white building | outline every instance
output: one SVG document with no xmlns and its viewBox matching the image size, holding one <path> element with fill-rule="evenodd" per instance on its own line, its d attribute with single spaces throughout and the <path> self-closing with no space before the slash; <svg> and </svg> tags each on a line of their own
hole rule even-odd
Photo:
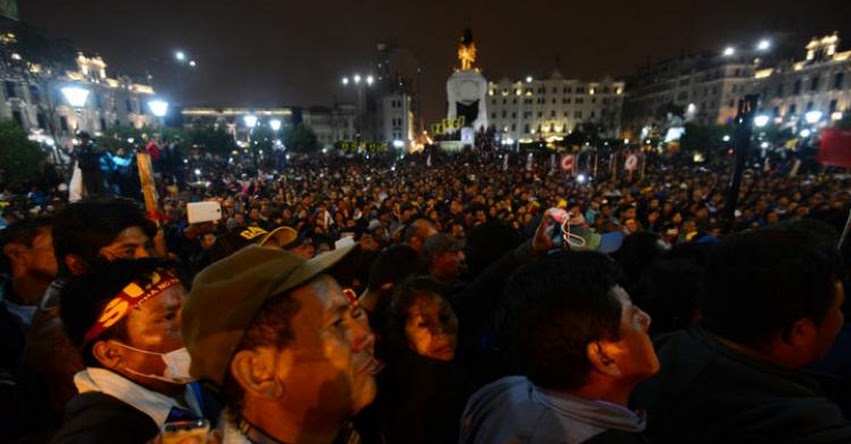
<svg viewBox="0 0 851 444">
<path fill-rule="evenodd" d="M 840 40 L 838 34 L 834 34 L 812 39 L 806 46 L 806 55 L 803 60 L 781 63 L 774 67 L 756 71 L 751 86 L 751 91 L 760 95 L 760 106 L 763 111 L 772 115 L 776 124 L 797 125 L 808 111 L 821 111 L 824 121 L 841 119 L 843 113 L 851 111 L 851 49 L 843 52 L 838 51 Z"/>
<path fill-rule="evenodd" d="M 624 83 L 607 77 L 599 81 L 588 82 L 575 79 L 565 79 L 557 69 L 547 79 L 528 79 L 513 81 L 506 78 L 489 84 L 487 101 L 488 121 L 504 137 L 516 140 L 533 139 L 549 139 L 563 137 L 570 133 L 580 125 L 587 123 L 598 125 L 602 130 L 601 137 L 619 137 L 624 93 Z"/>
<path fill-rule="evenodd" d="M 748 54 L 728 55 L 705 52 L 680 57 L 640 68 L 637 74 L 630 79 L 627 86 L 629 92 L 624 104 L 624 127 L 636 134 L 646 127 L 661 127 L 666 123 L 667 113 L 681 114 L 686 122 L 692 121 L 705 125 L 723 125 L 731 122 L 737 112 L 738 101 L 746 92 L 747 87 L 753 76 L 753 64 Z"/>
<path fill-rule="evenodd" d="M 414 137 L 414 116 L 411 107 L 412 100 L 410 96 L 401 92 L 399 93 L 386 95 L 381 99 L 380 126 L 380 137 L 387 143 L 388 147 L 393 147 L 397 149 L 408 149 Z"/>
<path fill-rule="evenodd" d="M 2 59 L 0 66 L 0 118 L 13 119 L 31 134 L 32 139 L 48 143 L 61 142 L 72 138 L 76 130 L 86 130 L 96 135 L 113 125 L 130 125 L 140 128 L 144 126 L 158 126 L 158 121 L 149 108 L 147 103 L 156 96 L 154 90 L 148 83 L 134 81 L 127 76 L 107 77 L 106 62 L 99 56 L 88 57 L 81 53 L 76 56 L 76 70 L 65 70 L 28 61 L 23 54 L 15 53 L 16 36 L 11 33 L 0 35 L 0 52 Z M 75 87 L 85 99 L 82 106 L 72 106 L 63 91 L 66 87 Z"/>
</svg>

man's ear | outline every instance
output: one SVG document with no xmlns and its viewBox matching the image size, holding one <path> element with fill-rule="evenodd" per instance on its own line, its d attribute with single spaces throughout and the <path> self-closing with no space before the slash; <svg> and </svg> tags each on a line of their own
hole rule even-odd
<svg viewBox="0 0 851 444">
<path fill-rule="evenodd" d="M 809 348 L 813 342 L 814 338 L 818 335 L 818 327 L 813 320 L 807 317 L 798 319 L 789 329 L 788 333 L 781 338 L 785 342 L 789 345 L 795 347 L 800 347 Z"/>
<path fill-rule="evenodd" d="M 281 397 L 285 391 L 283 378 L 291 370 L 293 361 L 291 352 L 287 350 L 278 351 L 271 347 L 262 347 L 257 349 L 242 350 L 235 354 L 230 365 L 230 370 L 233 377 L 242 387 L 245 392 L 254 396 L 275 399 Z M 278 359 L 280 353 L 286 354 L 284 359 Z"/>
<path fill-rule="evenodd" d="M 125 349 L 114 345 L 109 341 L 100 340 L 95 343 L 92 349 L 93 356 L 105 367 L 112 370 L 118 369 L 123 365 L 124 361 L 123 353 Z"/>
<path fill-rule="evenodd" d="M 586 346 L 586 355 L 592 365 L 593 369 L 610 377 L 620 377 L 622 373 L 612 356 L 614 356 L 614 349 L 617 345 L 609 342 L 593 341 Z"/>
<path fill-rule="evenodd" d="M 88 270 L 88 265 L 86 261 L 80 256 L 75 254 L 66 254 L 64 257 L 64 262 L 71 275 L 76 276 L 85 274 Z"/>
</svg>

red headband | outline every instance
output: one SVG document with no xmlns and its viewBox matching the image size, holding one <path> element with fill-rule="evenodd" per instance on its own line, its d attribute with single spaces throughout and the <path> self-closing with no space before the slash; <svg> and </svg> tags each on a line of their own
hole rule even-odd
<svg viewBox="0 0 851 444">
<path fill-rule="evenodd" d="M 130 311 L 143 303 L 150 298 L 158 295 L 171 288 L 180 284 L 179 278 L 172 272 L 165 270 L 157 270 L 151 274 L 150 281 L 146 286 L 137 281 L 132 282 L 122 289 L 120 293 L 106 304 L 96 322 L 87 332 L 84 338 L 86 343 L 97 337 L 127 315 Z"/>
</svg>

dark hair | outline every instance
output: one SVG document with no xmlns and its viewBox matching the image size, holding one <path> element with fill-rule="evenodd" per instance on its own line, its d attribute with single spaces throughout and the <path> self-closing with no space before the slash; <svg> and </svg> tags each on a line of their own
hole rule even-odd
<svg viewBox="0 0 851 444">
<path fill-rule="evenodd" d="M 145 284 L 149 281 L 152 273 L 159 269 L 175 270 L 175 263 L 152 258 L 134 260 L 123 259 L 110 262 L 105 260 L 93 263 L 89 273 L 71 279 L 61 288 L 60 315 L 66 332 L 72 344 L 80 349 L 85 366 L 102 367 L 92 353 L 92 347 L 97 341 L 109 339 L 127 340 L 126 318 L 105 330 L 95 340 L 85 341 L 86 332 L 93 326 L 107 304 L 129 284 L 135 281 Z"/>
<path fill-rule="evenodd" d="M 248 350 L 263 347 L 272 347 L 276 349 L 281 349 L 290 345 L 294 338 L 294 331 L 292 325 L 292 317 L 301 309 L 298 301 L 291 297 L 292 290 L 272 297 L 265 301 L 239 343 L 233 354 L 243 350 Z M 225 374 L 222 385 L 222 394 L 226 405 L 236 414 L 240 414 L 244 401 L 244 391 L 241 385 L 234 379 L 229 368 Z"/>
<path fill-rule="evenodd" d="M 150 238 L 156 234 L 156 227 L 152 222 L 145 218 L 145 214 L 133 200 L 114 198 L 85 200 L 71 204 L 61 210 L 56 216 L 53 232 L 55 254 L 60 267 L 60 273 L 67 273 L 64 257 L 69 254 L 75 254 L 80 256 L 88 262 L 93 262 L 98 256 L 100 249 L 112 243 L 123 230 L 132 227 L 140 227 Z"/>
<path fill-rule="evenodd" d="M 387 309 L 387 342 L 390 347 L 390 354 L 398 353 L 408 349 L 408 343 L 405 332 L 408 315 L 408 311 L 414 304 L 419 297 L 426 296 L 436 297 L 446 300 L 445 295 L 446 287 L 429 276 L 417 276 L 406 279 L 394 289 L 392 300 Z"/>
<path fill-rule="evenodd" d="M 522 242 L 522 238 L 519 232 L 507 224 L 495 221 L 488 221 L 472 228 L 467 236 L 465 254 L 469 271 L 472 276 L 476 276 L 486 268 Z"/>
<path fill-rule="evenodd" d="M 701 296 L 702 322 L 707 329 L 725 338 L 746 345 L 757 345 L 769 340 L 777 332 L 784 334 L 793 323 L 802 318 L 809 318 L 819 324 L 823 321 L 835 297 L 834 283 L 841 275 L 841 263 L 835 246 L 828 245 L 824 238 L 805 229 L 797 229 L 793 224 L 778 228 L 773 228 L 734 235 L 721 242 L 710 255 L 704 282 L 704 290 Z"/>
<path fill-rule="evenodd" d="M 53 218 L 48 216 L 41 217 L 20 221 L 12 224 L 0 231 L 0 253 L 6 245 L 13 243 L 22 244 L 28 247 L 32 247 L 35 239 L 41 231 L 53 225 Z M 10 267 L 5 254 L 0 254 L 0 272 L 9 272 Z"/>
<path fill-rule="evenodd" d="M 389 283 L 396 284 L 411 275 L 423 270 L 423 266 L 419 255 L 414 249 L 407 245 L 395 245 L 390 247 L 379 255 L 372 264 L 369 275 L 368 283 L 370 290 L 376 290 L 382 286 Z"/>
<path fill-rule="evenodd" d="M 622 306 L 611 291 L 620 278 L 620 271 L 616 263 L 604 255 L 596 252 L 575 252 L 565 251 L 543 257 L 518 269 L 510 278 L 506 288 L 506 300 L 501 317 L 500 333 L 504 342 L 514 349 L 519 366 L 533 383 L 547 389 L 575 389 L 583 385 L 591 368 L 586 352 L 587 345 L 596 340 L 618 340 Z"/>
</svg>

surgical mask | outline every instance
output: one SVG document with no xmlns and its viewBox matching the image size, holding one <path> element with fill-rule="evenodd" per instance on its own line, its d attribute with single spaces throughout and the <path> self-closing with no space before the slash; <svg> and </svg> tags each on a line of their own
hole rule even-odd
<svg viewBox="0 0 851 444">
<path fill-rule="evenodd" d="M 125 371 L 134 375 L 158 380 L 174 384 L 185 384 L 191 382 L 196 379 L 191 376 L 189 371 L 191 362 L 191 356 L 186 348 L 182 347 L 166 353 L 161 353 L 153 352 L 132 347 L 122 343 L 115 341 L 115 343 L 120 344 L 122 347 L 142 353 L 160 356 L 165 364 L 164 375 L 150 374 L 145 374 L 126 367 Z"/>
</svg>

